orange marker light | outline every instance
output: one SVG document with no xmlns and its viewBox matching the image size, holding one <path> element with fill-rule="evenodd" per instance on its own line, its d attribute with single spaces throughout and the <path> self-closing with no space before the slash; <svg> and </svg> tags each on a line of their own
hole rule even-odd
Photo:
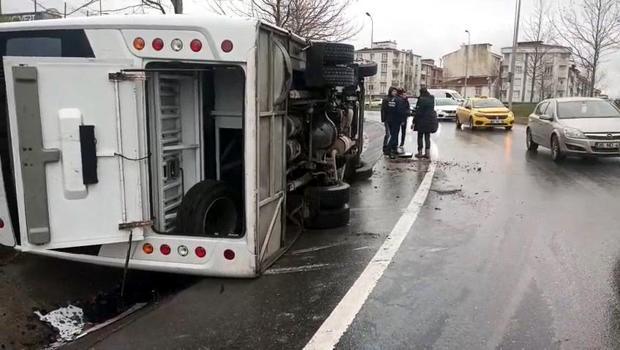
<svg viewBox="0 0 620 350">
<path fill-rule="evenodd" d="M 139 51 L 143 50 L 145 46 L 145 42 L 143 38 L 139 37 L 138 37 L 134 39 L 133 44 L 134 48 Z"/>
<path fill-rule="evenodd" d="M 147 254 L 152 254 L 154 250 L 154 248 L 151 244 L 147 243 L 145 243 L 142 248 L 144 253 Z"/>
</svg>

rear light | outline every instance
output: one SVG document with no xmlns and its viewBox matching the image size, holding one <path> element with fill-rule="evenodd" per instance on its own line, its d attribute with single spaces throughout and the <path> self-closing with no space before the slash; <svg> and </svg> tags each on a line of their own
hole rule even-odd
<svg viewBox="0 0 620 350">
<path fill-rule="evenodd" d="M 4 219 L 0 219 L 0 229 L 4 228 L 5 226 L 5 224 L 3 220 Z"/>
<path fill-rule="evenodd" d="M 163 49 L 164 45 L 163 39 L 157 38 L 152 41 L 152 46 L 154 50 L 159 51 Z"/>
<path fill-rule="evenodd" d="M 160 252 L 164 255 L 169 255 L 171 252 L 171 247 L 169 245 L 165 244 L 164 244 L 160 246 Z"/>
<path fill-rule="evenodd" d="M 232 41 L 228 40 L 224 40 L 221 44 L 221 48 L 223 52 L 228 53 L 232 51 L 233 49 L 233 45 Z"/>
<path fill-rule="evenodd" d="M 195 248 L 195 252 L 196 256 L 200 258 L 204 258 L 206 256 L 206 252 L 207 253 L 205 248 L 198 246 L 200 247 Z"/>
<path fill-rule="evenodd" d="M 224 251 L 224 257 L 228 260 L 233 260 L 235 258 L 235 254 L 233 250 L 228 249 Z"/>
<path fill-rule="evenodd" d="M 184 257 L 188 255 L 189 253 L 189 249 L 184 245 L 180 245 L 177 250 L 178 254 Z"/>
<path fill-rule="evenodd" d="M 145 46 L 145 42 L 143 38 L 139 37 L 138 37 L 134 39 L 133 44 L 134 48 L 139 51 L 141 51 Z"/>
<path fill-rule="evenodd" d="M 190 46 L 191 50 L 195 52 L 199 52 L 202 48 L 202 43 L 200 40 L 196 39 L 195 39 L 190 42 Z"/>
<path fill-rule="evenodd" d="M 144 253 L 147 254 L 152 254 L 154 250 L 153 246 L 151 244 L 147 243 L 145 243 L 142 248 Z"/>
<path fill-rule="evenodd" d="M 183 42 L 179 39 L 173 39 L 171 43 L 171 47 L 173 51 L 180 51 L 183 47 Z"/>
</svg>

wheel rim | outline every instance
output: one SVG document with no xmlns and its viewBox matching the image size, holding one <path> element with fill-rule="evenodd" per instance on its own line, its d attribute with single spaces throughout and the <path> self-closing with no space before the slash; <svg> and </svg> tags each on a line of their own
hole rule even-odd
<svg viewBox="0 0 620 350">
<path fill-rule="evenodd" d="M 552 140 L 552 155 L 554 159 L 558 159 L 559 157 L 559 142 L 558 142 L 556 137 L 555 136 Z"/>
<path fill-rule="evenodd" d="M 234 201 L 226 197 L 221 197 L 214 200 L 209 206 L 205 212 L 203 218 L 203 224 L 204 234 L 208 236 L 227 236 L 235 233 L 237 222 L 237 218 L 236 207 Z"/>
</svg>

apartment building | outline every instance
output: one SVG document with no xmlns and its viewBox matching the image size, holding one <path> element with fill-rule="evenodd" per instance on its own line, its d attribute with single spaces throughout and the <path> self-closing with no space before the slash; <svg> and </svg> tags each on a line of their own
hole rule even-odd
<svg viewBox="0 0 620 350">
<path fill-rule="evenodd" d="M 500 78 L 499 80 L 501 62 L 502 56 L 491 51 L 492 45 L 487 43 L 478 44 L 463 45 L 457 50 L 447 54 L 442 57 L 443 65 L 443 81 L 441 85 L 445 88 L 456 90 L 466 97 L 483 96 L 496 97 L 499 92 Z"/>
<path fill-rule="evenodd" d="M 435 65 L 435 60 L 431 59 L 421 59 L 421 70 L 420 85 L 429 88 L 441 88 L 443 80 L 443 69 Z"/>
<path fill-rule="evenodd" d="M 573 65 L 571 59 L 571 52 L 569 48 L 557 45 L 550 45 L 537 41 L 532 42 L 522 42 L 518 43 L 515 59 L 513 94 L 513 102 L 538 102 L 544 99 L 571 96 L 579 96 L 583 94 L 583 88 L 581 84 L 583 80 L 578 70 Z M 513 52 L 513 47 L 506 47 L 501 49 L 503 57 L 502 70 L 502 77 L 501 100 L 508 100 L 509 80 L 509 67 Z"/>
<path fill-rule="evenodd" d="M 373 43 L 371 48 L 364 48 L 356 51 L 356 59 L 359 61 L 375 62 L 378 66 L 378 74 L 365 80 L 366 98 L 375 99 L 385 96 L 390 86 L 401 87 L 408 91 L 411 95 L 416 95 L 420 87 L 420 81 L 422 65 L 421 64 L 421 56 L 415 54 L 410 50 L 406 50 L 398 49 L 396 41 L 384 41 Z"/>
</svg>

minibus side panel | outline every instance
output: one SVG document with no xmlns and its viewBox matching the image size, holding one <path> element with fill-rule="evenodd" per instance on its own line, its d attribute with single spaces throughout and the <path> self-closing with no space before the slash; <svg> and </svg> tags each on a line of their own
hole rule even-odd
<svg viewBox="0 0 620 350">
<path fill-rule="evenodd" d="M 14 234 L 14 230 L 12 224 L 8 207 L 7 197 L 5 191 L 4 182 L 4 178 L 2 173 L 0 170 L 0 218 L 2 221 L 3 225 L 0 229 L 0 244 L 11 247 L 15 246 L 16 242 L 16 238 Z M 2 168 L 0 164 L 0 169 Z"/>
<path fill-rule="evenodd" d="M 130 231 L 119 227 L 123 224 L 132 226 L 133 240 L 143 240 L 143 228 L 132 224 L 143 221 L 141 168 L 146 166 L 140 140 L 136 93 L 138 81 L 111 79 L 117 73 L 132 66 L 131 60 L 104 60 L 73 58 L 40 58 L 4 57 L 10 130 L 13 153 L 22 250 L 54 249 L 123 242 L 128 242 Z"/>
</svg>

